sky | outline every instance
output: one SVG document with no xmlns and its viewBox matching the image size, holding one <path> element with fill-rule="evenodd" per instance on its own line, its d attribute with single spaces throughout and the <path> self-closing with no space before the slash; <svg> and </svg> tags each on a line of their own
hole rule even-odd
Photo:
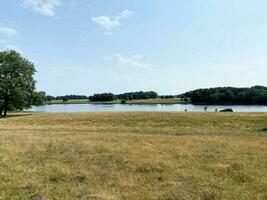
<svg viewBox="0 0 267 200">
<path fill-rule="evenodd" d="M 0 50 L 12 49 L 18 51 L 21 55 L 34 63 L 37 70 L 36 77 L 38 90 L 46 91 L 49 95 L 81 94 L 88 95 L 104 92 L 120 93 L 134 91 L 148 91 L 153 90 L 161 94 L 179 94 L 189 90 L 200 88 L 224 86 L 247 87 L 257 85 L 267 85 L 267 0 L 133 0 L 0 0 Z"/>
</svg>

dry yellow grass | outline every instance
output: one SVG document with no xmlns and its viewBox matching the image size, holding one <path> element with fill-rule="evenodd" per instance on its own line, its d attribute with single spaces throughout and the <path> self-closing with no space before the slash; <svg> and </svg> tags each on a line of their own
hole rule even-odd
<svg viewBox="0 0 267 200">
<path fill-rule="evenodd" d="M 21 114 L 4 119 L 0 119 L 0 199 L 89 199 L 102 200 L 133 199 L 157 199 L 161 200 L 184 199 L 214 200 L 221 199 L 267 199 L 267 114 L 258 113 L 229 114 L 225 113 L 73 113 L 49 114 Z"/>
</svg>

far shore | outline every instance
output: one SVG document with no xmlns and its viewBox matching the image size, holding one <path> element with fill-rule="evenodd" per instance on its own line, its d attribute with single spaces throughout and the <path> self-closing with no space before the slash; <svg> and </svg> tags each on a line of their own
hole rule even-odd
<svg viewBox="0 0 267 200">
<path fill-rule="evenodd" d="M 179 98 L 165 99 L 158 98 L 156 99 L 146 99 L 132 100 L 126 101 L 125 105 L 126 104 L 183 104 L 187 103 L 183 101 Z M 47 102 L 47 105 L 60 104 L 121 104 L 121 100 L 109 101 L 93 102 L 86 99 L 78 99 L 74 100 L 70 100 L 66 101 L 60 100 L 53 100 L 49 102 Z"/>
<path fill-rule="evenodd" d="M 220 103 L 215 104 L 209 103 L 193 103 L 189 101 L 187 102 L 183 101 L 179 98 L 175 98 L 165 99 L 158 98 L 156 99 L 146 99 L 130 100 L 126 101 L 125 105 L 153 105 L 160 104 L 165 105 L 186 104 L 190 104 L 208 106 L 216 105 L 219 106 L 267 106 L 266 104 L 240 104 Z M 55 100 L 49 101 L 45 104 L 47 105 L 51 105 L 78 104 L 121 104 L 121 100 L 108 101 L 104 101 L 96 102 L 90 101 L 86 99 L 75 99 L 66 101 L 60 100 Z"/>
</svg>

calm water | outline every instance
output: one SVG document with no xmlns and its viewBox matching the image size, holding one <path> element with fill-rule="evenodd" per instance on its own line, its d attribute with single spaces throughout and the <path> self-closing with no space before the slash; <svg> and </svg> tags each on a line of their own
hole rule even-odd
<svg viewBox="0 0 267 200">
<path fill-rule="evenodd" d="M 157 112 L 161 111 L 176 112 L 184 112 L 186 108 L 190 112 L 204 112 L 204 105 L 195 105 L 189 104 L 185 105 L 181 104 L 169 105 L 131 105 L 113 104 L 109 105 L 103 104 L 67 104 L 65 105 L 49 105 L 33 107 L 27 111 L 42 112 L 119 112 L 142 111 L 152 111 Z M 251 106 L 215 106 L 215 105 L 208 106 L 208 112 L 214 112 L 216 108 L 219 110 L 223 109 L 230 108 L 234 110 L 234 112 L 267 112 L 267 106 L 259 106 L 255 105 Z"/>
</svg>

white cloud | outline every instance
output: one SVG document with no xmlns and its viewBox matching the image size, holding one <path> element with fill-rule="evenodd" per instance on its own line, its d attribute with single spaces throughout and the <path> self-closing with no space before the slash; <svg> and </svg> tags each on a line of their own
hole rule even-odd
<svg viewBox="0 0 267 200">
<path fill-rule="evenodd" d="M 0 33 L 4 34 L 5 35 L 10 37 L 10 36 L 18 34 L 18 31 L 15 29 L 10 27 L 4 26 L 0 23 Z"/>
<path fill-rule="evenodd" d="M 127 9 L 123 11 L 122 12 L 115 16 L 102 16 L 92 17 L 92 21 L 96 24 L 103 28 L 106 32 L 105 33 L 110 35 L 114 29 L 121 26 L 123 20 L 128 18 L 129 17 L 134 14 L 134 12 Z"/>
<path fill-rule="evenodd" d="M 18 34 L 18 31 L 16 29 L 9 27 L 5 26 L 0 23 L 0 34 L 3 35 L 8 36 L 4 39 L 0 39 L 0 49 L 3 50 L 14 50 L 20 52 L 22 52 L 21 48 L 19 46 L 12 44 L 11 44 L 9 40 L 11 39 L 11 37 Z"/>
<path fill-rule="evenodd" d="M 49 16 L 53 16 L 55 15 L 55 11 L 57 7 L 58 6 L 59 6 L 61 2 L 61 0 L 22 0 L 22 5 L 27 8 L 33 9 L 36 13 L 37 12 L 42 15 Z"/>
<path fill-rule="evenodd" d="M 154 66 L 150 63 L 144 61 L 144 56 L 142 55 L 132 55 L 128 56 L 119 54 L 114 54 L 114 55 L 104 58 L 109 61 L 114 61 L 116 65 L 120 66 L 121 67 L 127 67 L 143 69 L 152 69 L 153 67 Z"/>
</svg>

